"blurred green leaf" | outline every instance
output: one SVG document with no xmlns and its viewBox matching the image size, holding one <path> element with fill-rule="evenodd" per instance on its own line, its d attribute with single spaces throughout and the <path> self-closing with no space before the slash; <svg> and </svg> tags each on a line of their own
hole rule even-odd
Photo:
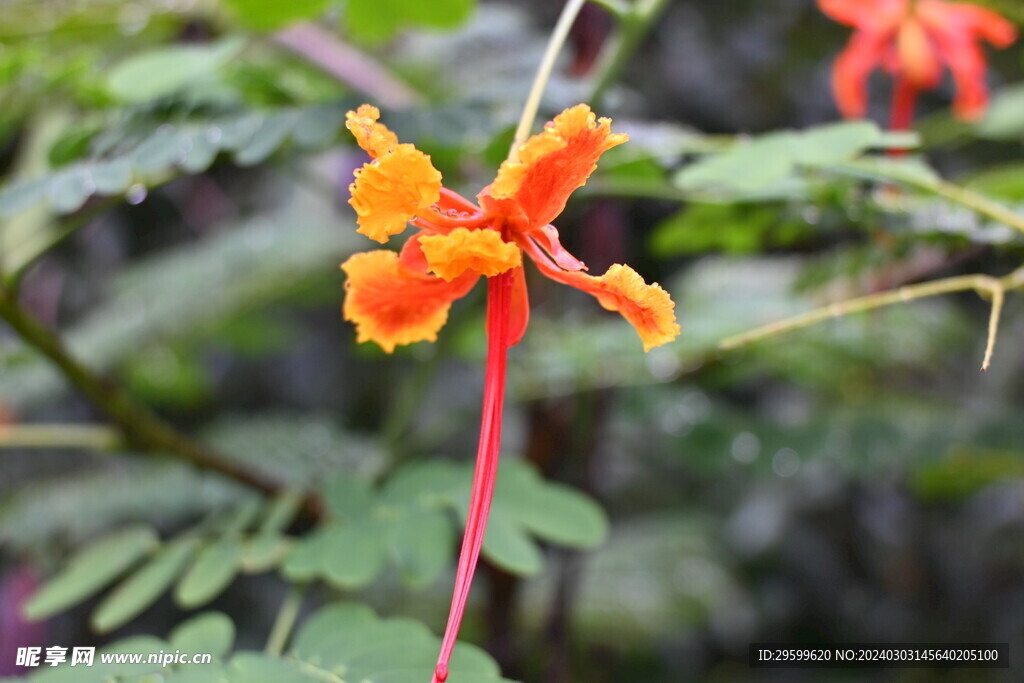
<svg viewBox="0 0 1024 683">
<path fill-rule="evenodd" d="M 990 451 L 974 447 L 958 446 L 952 449 L 947 456 L 939 460 L 924 463 L 915 470 L 911 478 L 911 484 L 919 496 L 929 501 L 957 501 L 965 499 L 987 486 L 998 483 L 1024 479 L 1024 454 L 1016 452 Z"/>
<path fill-rule="evenodd" d="M 769 204 L 751 203 L 717 204 L 692 203 L 655 226 L 650 238 L 650 248 L 655 255 L 662 258 L 720 250 L 730 253 L 752 253 L 771 246 L 788 245 L 808 232 L 807 227 L 784 215 L 785 207 Z"/>
<path fill-rule="evenodd" d="M 989 167 L 969 176 L 964 184 L 969 189 L 991 196 L 1011 201 L 1024 202 L 1024 163 L 1008 163 Z"/>
<path fill-rule="evenodd" d="M 325 545 L 322 557 L 325 578 L 331 585 L 343 589 L 349 589 L 363 586 L 375 579 L 383 568 L 386 557 L 380 532 L 372 527 L 364 525 L 355 526 L 329 526 L 330 533 L 322 539 Z"/>
<path fill-rule="evenodd" d="M 135 526 L 106 536 L 80 550 L 68 562 L 65 568 L 35 593 L 25 607 L 25 616 L 32 620 L 40 620 L 73 606 L 97 592 L 129 569 L 141 559 L 159 546 L 159 538 L 149 526 Z"/>
<path fill-rule="evenodd" d="M 105 467 L 20 487 L 5 499 L 0 511 L 0 545 L 11 552 L 22 554 L 43 550 L 57 542 L 79 544 L 98 533 L 124 522 L 144 520 L 163 524 L 181 522 L 200 513 L 221 509 L 236 502 L 248 493 L 242 486 L 218 477 L 204 475 L 182 463 L 111 456 L 106 457 Z"/>
<path fill-rule="evenodd" d="M 303 20 L 312 19 L 320 15 L 335 0 L 292 0 L 288 2 L 281 2 L 277 0 L 224 0 L 240 23 L 248 27 L 259 30 L 274 30 L 291 23 Z"/>
<path fill-rule="evenodd" d="M 448 561 L 454 536 L 462 527 L 452 528 L 456 518 L 464 523 L 472 479 L 472 467 L 442 462 L 430 462 L 402 467 L 375 492 L 348 474 L 339 474 L 324 482 L 324 497 L 333 518 L 299 540 L 282 566 L 283 573 L 294 582 L 320 578 L 345 589 L 369 584 L 384 568 L 384 559 L 390 554 L 405 582 L 417 588 L 434 582 Z M 533 468 L 519 460 L 507 459 L 501 465 L 482 555 L 511 572 L 526 575 L 538 572 L 543 566 L 542 556 L 531 536 L 569 547 L 590 548 L 600 544 L 607 535 L 607 521 L 601 508 L 587 497 L 571 488 L 543 480 Z"/>
<path fill-rule="evenodd" d="M 746 139 L 740 139 L 716 153 L 712 153 L 683 168 L 675 175 L 674 184 L 682 190 L 722 201 L 759 200 L 799 198 L 808 194 L 808 180 L 805 171 L 837 166 L 854 160 L 868 150 L 888 146 L 904 147 L 917 140 L 906 136 L 884 136 L 875 124 L 863 120 L 828 124 L 802 131 L 776 131 Z"/>
<path fill-rule="evenodd" d="M 447 515 L 439 511 L 419 511 L 414 513 L 406 513 L 390 527 L 390 550 L 402 578 L 411 587 L 420 588 L 434 581 L 441 573 L 450 559 L 450 550 L 455 542 L 455 532 Z"/>
<path fill-rule="evenodd" d="M 212 655 L 216 661 L 229 653 L 234 643 L 235 635 L 235 625 L 229 617 L 219 612 L 204 612 L 173 628 L 168 637 L 169 650 L 179 650 L 186 653 L 207 653 Z"/>
<path fill-rule="evenodd" d="M 163 344 L 207 330 L 215 330 L 235 314 L 273 303 L 337 272 L 337 264 L 353 247 L 357 236 L 316 211 L 316 206 L 303 205 L 269 220 L 251 221 L 219 232 L 208 240 L 189 244 L 140 262 L 117 277 L 112 284 L 113 293 L 101 308 L 64 334 L 68 345 L 86 362 L 101 370 L 124 362 L 128 356 L 152 343 Z M 61 391 L 64 382 L 42 357 L 35 362 L 22 364 L 0 374 L 0 392 L 15 406 L 26 406 L 48 399 Z M 204 306 L 192 305 L 202 299 Z"/>
<path fill-rule="evenodd" d="M 287 489 L 275 496 L 271 503 L 267 507 L 263 518 L 260 523 L 259 530 L 260 535 L 271 535 L 285 531 L 295 518 L 303 502 L 304 492 L 299 489 Z"/>
<path fill-rule="evenodd" d="M 124 369 L 125 382 L 132 394 L 151 405 L 170 408 L 193 408 L 200 405 L 212 394 L 212 384 L 208 374 L 198 355 L 179 348 L 159 345 L 145 349 L 137 356 L 129 360 Z"/>
<path fill-rule="evenodd" d="M 876 124 L 866 121 L 851 121 L 828 124 L 806 130 L 795 139 L 795 159 L 797 163 L 814 167 L 826 166 L 851 159 L 872 148 L 878 146 L 882 139 L 882 133 Z"/>
<path fill-rule="evenodd" d="M 757 137 L 747 142 L 739 142 L 725 152 L 709 156 L 685 167 L 675 176 L 675 183 L 684 190 L 712 192 L 759 193 L 769 196 L 777 192 L 788 194 L 792 186 L 791 177 L 794 162 L 795 136 L 789 132 L 780 132 Z"/>
<path fill-rule="evenodd" d="M 360 39 L 368 41 L 381 41 L 392 37 L 403 27 L 422 27 L 444 29 L 456 27 L 468 19 L 475 5 L 475 0 L 438 0 L 428 3 L 424 3 L 417 0 L 348 0 L 345 11 L 345 26 L 351 34 Z"/>
<path fill-rule="evenodd" d="M 871 157 L 852 160 L 841 164 L 835 164 L 831 168 L 838 171 L 848 173 L 855 176 L 878 181 L 892 181 L 906 183 L 916 187 L 929 188 L 935 187 L 940 178 L 936 172 L 922 159 L 913 157 L 894 158 L 890 157 Z"/>
<path fill-rule="evenodd" d="M 1024 106 L 1024 84 L 1018 83 L 1001 89 L 995 93 L 990 102 L 985 115 L 981 120 L 973 125 L 973 131 L 978 137 L 994 140 L 1018 140 L 1024 137 L 1024 122 L 1019 114 Z"/>
<path fill-rule="evenodd" d="M 506 571 L 520 576 L 530 576 L 539 572 L 543 566 L 543 559 L 537 546 L 529 536 L 525 530 L 504 515 L 496 513 L 489 516 L 483 547 L 483 552 L 488 559 Z"/>
<path fill-rule="evenodd" d="M 185 538 L 168 545 L 151 560 L 113 590 L 96 609 L 91 618 L 92 627 L 98 632 L 105 633 L 118 628 L 138 615 L 159 598 L 170 586 L 193 556 L 196 548 L 196 539 Z"/>
<path fill-rule="evenodd" d="M 543 480 L 534 469 L 523 467 L 508 467 L 497 485 L 494 507 L 496 514 L 516 521 L 526 530 L 544 540 L 560 545 L 577 548 L 593 548 L 602 544 L 608 536 L 608 521 L 601 507 L 591 498 L 567 486 Z"/>
<path fill-rule="evenodd" d="M 108 75 L 107 87 L 110 94 L 121 102 L 130 103 L 145 102 L 168 95 L 197 80 L 209 78 L 238 55 L 244 46 L 244 40 L 235 38 L 208 45 L 176 45 L 158 48 L 131 56 L 114 67 Z M 292 3 L 277 3 L 287 5 Z"/>
<path fill-rule="evenodd" d="M 332 475 L 362 478 L 371 478 L 380 472 L 384 464 L 384 455 L 380 445 L 372 439 L 339 428 L 333 419 L 322 415 L 297 416 L 286 414 L 269 414 L 252 417 L 240 416 L 227 416 L 212 425 L 206 434 L 208 440 L 239 463 L 272 479 L 298 488 L 309 489 L 315 488 Z"/>
<path fill-rule="evenodd" d="M 242 547 L 238 539 L 229 537 L 215 540 L 197 553 L 194 562 L 181 578 L 176 587 L 175 594 L 176 602 L 185 609 L 191 609 L 205 604 L 216 597 L 229 585 L 236 575 L 240 567 L 242 552 Z"/>
<path fill-rule="evenodd" d="M 340 603 L 322 609 L 302 625 L 295 637 L 291 655 L 297 660 L 319 668 L 333 671 L 344 670 L 347 677 L 357 681 L 387 681 L 391 683 L 414 683 L 433 671 L 439 642 L 422 624 L 406 619 L 381 620 L 363 605 Z M 461 643 L 455 647 L 450 669 L 449 683 L 496 683 L 501 680 L 498 668 L 490 658 L 477 648 Z"/>
<path fill-rule="evenodd" d="M 101 663 L 99 655 L 92 667 L 42 667 L 33 673 L 31 680 L 43 683 L 92 683 L 97 680 L 142 682 L 157 679 L 171 683 L 270 683 L 359 681 L 367 683 L 418 683 L 432 673 L 441 641 L 419 622 L 400 618 L 382 619 L 366 606 L 352 603 L 334 603 L 318 610 L 303 622 L 295 635 L 291 649 L 282 658 L 246 650 L 228 654 L 234 639 L 235 626 L 228 617 L 216 612 L 204 613 L 183 623 L 172 631 L 167 641 L 148 636 L 135 636 L 118 641 L 100 649 L 101 653 L 142 653 L 142 663 Z M 472 645 L 458 643 L 451 658 L 449 683 L 511 683 L 501 678 L 498 667 L 490 656 Z M 210 653 L 215 657 L 213 663 L 201 665 L 146 663 L 149 654 L 178 651 L 185 653 Z"/>
<path fill-rule="evenodd" d="M 261 534 L 248 539 L 243 544 L 240 565 L 242 571 L 248 573 L 261 573 L 277 566 L 287 557 L 291 548 L 291 540 L 285 536 L 273 534 Z"/>
<path fill-rule="evenodd" d="M 93 195 L 115 195 L 124 192 L 133 184 L 145 185 L 163 183 L 178 170 L 194 174 L 206 170 L 221 151 L 232 152 L 239 164 L 253 164 L 265 159 L 290 140 L 304 148 L 321 148 L 336 141 L 347 106 L 341 103 L 312 105 L 306 108 L 284 108 L 262 111 L 245 110 L 205 118 L 199 117 L 177 123 L 165 122 L 133 138 L 134 146 L 126 142 L 118 146 L 117 153 L 75 162 L 49 172 L 45 177 L 18 178 L 0 188 L 0 218 L 7 218 L 45 202 L 59 215 L 76 211 Z"/>
<path fill-rule="evenodd" d="M 133 676 L 140 676 L 146 674 L 159 674 L 164 671 L 159 663 L 146 663 L 149 655 L 167 649 L 168 645 L 164 640 L 150 636 L 131 636 L 108 646 L 98 648 L 93 665 L 89 667 L 77 666 L 40 667 L 30 679 L 35 683 L 86 683 L 131 680 Z M 142 664 L 133 664 L 125 661 L 104 663 L 100 654 L 142 654 Z"/>
</svg>

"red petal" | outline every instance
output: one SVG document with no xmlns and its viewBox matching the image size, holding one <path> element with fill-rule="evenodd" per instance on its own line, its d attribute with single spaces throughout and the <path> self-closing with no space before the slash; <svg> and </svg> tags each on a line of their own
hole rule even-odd
<svg viewBox="0 0 1024 683">
<path fill-rule="evenodd" d="M 343 310 L 345 319 L 356 324 L 358 342 L 374 341 L 390 354 L 395 346 L 409 344 L 420 341 L 435 341 L 437 333 L 446 321 L 451 303 L 468 293 L 478 278 L 477 274 L 469 273 L 450 283 L 431 275 L 427 275 L 402 265 L 397 254 L 391 251 L 381 250 L 357 254 L 349 258 L 342 266 L 348 277 L 345 284 L 346 294 Z"/>
<path fill-rule="evenodd" d="M 884 33 L 863 31 L 858 31 L 853 36 L 847 46 L 838 57 L 834 65 L 832 82 L 837 104 L 844 117 L 857 118 L 864 116 L 867 109 L 867 80 L 870 73 L 880 62 L 883 56 L 887 40 L 892 36 L 891 32 Z"/>
<path fill-rule="evenodd" d="M 880 29 L 886 24 L 890 24 L 906 14 L 908 0 L 818 0 L 818 5 L 821 11 L 837 22 L 860 28 L 867 28 Z"/>
<path fill-rule="evenodd" d="M 429 274 L 430 267 L 422 250 L 420 239 L 425 234 L 421 231 L 410 237 L 403 246 L 399 257 L 399 261 L 402 266 L 423 274 Z"/>
<path fill-rule="evenodd" d="M 1017 30 L 1013 23 L 991 10 L 973 4 L 940 2 L 936 0 L 920 0 L 915 13 L 923 20 L 941 30 L 945 28 L 948 32 L 965 35 L 970 34 L 984 40 L 999 48 L 1006 48 L 1017 39 Z"/>
<path fill-rule="evenodd" d="M 513 281 L 511 297 L 511 308 L 509 328 L 509 346 L 517 345 L 526 332 L 529 320 L 529 300 L 524 268 L 520 266 L 512 271 Z"/>
<path fill-rule="evenodd" d="M 587 270 L 586 265 L 565 249 L 560 243 L 558 230 L 549 224 L 529 233 L 526 239 L 534 239 L 561 269 L 569 271 Z"/>
</svg>

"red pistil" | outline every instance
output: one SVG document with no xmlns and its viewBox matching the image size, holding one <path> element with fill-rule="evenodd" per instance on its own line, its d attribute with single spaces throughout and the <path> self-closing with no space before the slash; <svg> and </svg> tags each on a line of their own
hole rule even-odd
<svg viewBox="0 0 1024 683">
<path fill-rule="evenodd" d="M 897 76 L 894 81 L 893 96 L 890 118 L 890 128 L 895 131 L 902 131 L 909 130 L 912 126 L 916 103 L 919 90 L 908 79 L 902 76 Z"/>
<path fill-rule="evenodd" d="M 488 337 L 488 350 L 484 389 L 482 417 L 477 458 L 465 532 L 460 554 L 449 617 L 432 683 L 443 683 L 448 678 L 448 664 L 456 641 L 480 551 L 482 546 L 498 468 L 506 371 L 507 351 L 510 345 L 509 330 L 513 273 L 509 271 L 488 279 L 487 333 Z"/>
<path fill-rule="evenodd" d="M 494 217 L 482 211 L 479 207 L 457 193 L 442 187 L 440 191 L 440 199 L 433 207 L 432 211 L 416 217 L 410 222 L 416 227 L 437 233 L 447 233 L 456 228 L 462 227 L 470 229 L 478 229 L 494 222 Z"/>
</svg>

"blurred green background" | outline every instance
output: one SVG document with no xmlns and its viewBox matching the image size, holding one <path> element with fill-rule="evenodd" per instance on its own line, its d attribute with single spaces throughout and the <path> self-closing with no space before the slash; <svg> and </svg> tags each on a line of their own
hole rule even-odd
<svg viewBox="0 0 1024 683">
<path fill-rule="evenodd" d="M 587 298 L 529 273 L 533 313 L 526 339 L 511 352 L 504 446 L 505 485 L 462 637 L 486 649 L 508 679 L 544 683 L 634 681 L 1014 681 L 1024 672 L 1024 395 L 1024 309 L 1009 292 L 991 370 L 980 374 L 990 304 L 969 291 L 854 315 L 725 352 L 717 344 L 728 336 L 838 300 L 941 277 L 1012 272 L 1024 252 L 1019 233 L 936 192 L 939 176 L 1012 208 L 1024 205 L 1024 75 L 1020 45 L 989 56 L 994 103 L 986 119 L 968 126 L 949 116 L 950 82 L 923 98 L 917 154 L 888 160 L 875 152 L 909 141 L 866 124 L 839 124 L 829 85 L 831 63 L 849 35 L 807 0 L 678 0 L 637 4 L 621 19 L 597 4 L 585 6 L 542 104 L 542 119 L 585 100 L 632 140 L 609 154 L 557 223 L 565 245 L 598 273 L 623 261 L 673 293 L 684 335 L 646 355 L 631 327 Z M 299 619 L 337 598 L 364 603 L 386 618 L 413 617 L 438 633 L 446 615 L 478 424 L 484 353 L 482 291 L 456 304 L 437 344 L 416 343 L 389 356 L 356 338 L 341 316 L 344 258 L 377 246 L 356 233 L 346 187 L 364 158 L 343 129 L 345 110 L 372 101 L 401 138 L 430 153 L 448 186 L 470 197 L 494 178 L 561 3 L 380 0 L 273 2 L 266 0 L 5 0 L 0 6 L 0 272 L 19 306 L 60 335 L 71 355 L 171 424 L 282 490 L 271 497 L 167 454 L 142 452 L 11 327 L 0 323 L 0 675 L 27 675 L 12 661 L 18 645 L 103 645 L 121 636 L 167 634 L 201 605 L 229 615 L 239 649 L 262 649 L 292 585 L 307 585 Z M 750 670 L 746 650 L 753 641 L 833 644 L 856 642 L 1010 642 L 1010 670 Z M 25 602 L 75 555 L 107 538 L 96 555 L 23 618 Z M 154 553 L 166 566 L 114 596 L 100 590 Z M 332 525 L 302 513 L 300 499 L 326 481 Z M 872 78 L 872 119 L 884 124 L 890 83 Z M 599 58 L 632 30 L 619 72 Z M 1020 23 L 1018 2 L 984 2 Z M 634 26 L 648 6 L 661 10 L 644 34 Z"/>
</svg>

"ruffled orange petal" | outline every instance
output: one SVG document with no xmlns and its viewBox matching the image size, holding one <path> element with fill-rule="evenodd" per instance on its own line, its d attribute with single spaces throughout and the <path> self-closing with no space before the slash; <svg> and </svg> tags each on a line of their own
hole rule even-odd
<svg viewBox="0 0 1024 683">
<path fill-rule="evenodd" d="M 360 147 L 370 154 L 375 159 L 395 149 L 398 145 L 397 136 L 384 125 L 377 122 L 381 114 L 376 107 L 363 103 L 356 112 L 350 111 L 346 113 L 346 128 L 351 131 Z"/>
<path fill-rule="evenodd" d="M 674 314 L 674 303 L 668 293 L 657 283 L 646 284 L 641 276 L 628 266 L 616 264 L 610 267 L 604 275 L 596 278 L 578 272 L 568 274 L 578 282 L 577 286 L 595 296 L 604 308 L 621 313 L 636 329 L 643 343 L 645 351 L 672 341 L 679 335 L 680 329 Z"/>
<path fill-rule="evenodd" d="M 601 305 L 608 310 L 619 312 L 635 327 L 643 343 L 645 351 L 674 340 L 680 334 L 680 328 L 676 321 L 674 310 L 675 305 L 668 293 L 658 283 L 646 284 L 641 276 L 628 266 L 618 264 L 611 266 L 605 274 L 597 278 L 578 271 L 572 272 L 561 270 L 536 246 L 527 246 L 528 253 L 542 272 L 552 279 L 584 291 L 596 297 Z"/>
<path fill-rule="evenodd" d="M 481 201 L 486 196 L 498 201 L 499 207 L 503 200 L 511 200 L 521 212 L 528 224 L 520 229 L 531 230 L 549 223 L 562 212 L 571 193 L 583 185 L 596 167 L 596 162 L 604 152 L 627 141 L 628 135 L 611 133 L 609 118 L 598 119 L 586 104 L 580 104 L 561 113 L 545 126 L 545 131 L 530 138 L 518 151 L 518 161 L 505 161 L 501 166 L 494 182 L 481 193 Z"/>
<path fill-rule="evenodd" d="M 419 245 L 431 270 L 439 277 L 447 281 L 451 281 L 468 271 L 491 277 L 521 265 L 522 261 L 520 249 L 516 244 L 505 242 L 497 231 L 488 229 L 472 230 L 465 228 L 457 228 L 446 234 L 424 235 L 419 236 Z"/>
<path fill-rule="evenodd" d="M 348 278 L 345 284 L 346 294 L 343 311 L 346 320 L 355 323 L 358 342 L 373 341 L 390 354 L 396 346 L 422 341 L 436 341 L 437 333 L 446 322 L 451 302 L 467 294 L 479 277 L 474 273 L 469 273 L 451 282 L 447 282 L 431 275 L 420 273 L 401 264 L 398 255 L 393 251 L 380 250 L 353 255 L 341 266 Z"/>
<path fill-rule="evenodd" d="M 358 232 L 382 243 L 386 242 L 391 235 L 399 234 L 417 214 L 430 208 L 440 197 L 442 176 L 433 166 L 429 156 L 418 150 L 412 144 L 401 144 L 355 172 L 355 183 L 350 185 L 351 197 L 349 201 L 357 213 Z"/>
</svg>

